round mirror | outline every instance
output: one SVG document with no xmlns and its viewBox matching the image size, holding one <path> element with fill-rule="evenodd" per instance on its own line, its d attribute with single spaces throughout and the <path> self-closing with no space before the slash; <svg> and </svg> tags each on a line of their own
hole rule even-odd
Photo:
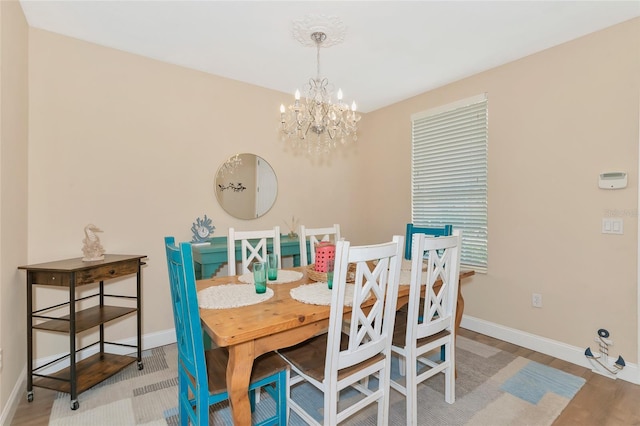
<svg viewBox="0 0 640 426">
<path fill-rule="evenodd" d="M 267 213 L 275 202 L 277 194 L 277 178 L 270 164 L 260 157 L 249 153 L 233 155 L 219 167 L 216 175 L 214 189 L 218 202 L 227 213 L 239 219 L 252 219 L 260 217 Z"/>
</svg>

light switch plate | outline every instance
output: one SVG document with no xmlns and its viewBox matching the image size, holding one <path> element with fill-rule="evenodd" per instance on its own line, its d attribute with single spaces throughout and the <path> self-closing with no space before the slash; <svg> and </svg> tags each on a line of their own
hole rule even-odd
<svg viewBox="0 0 640 426">
<path fill-rule="evenodd" d="M 602 234 L 623 234 L 623 218 L 612 218 L 608 217 L 602 219 Z"/>
</svg>

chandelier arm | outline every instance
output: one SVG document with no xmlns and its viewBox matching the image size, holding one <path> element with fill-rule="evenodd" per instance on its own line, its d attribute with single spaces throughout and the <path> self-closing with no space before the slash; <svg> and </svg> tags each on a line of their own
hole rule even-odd
<svg viewBox="0 0 640 426">
<path fill-rule="evenodd" d="M 310 121 L 306 128 L 304 132 L 303 133 L 302 139 L 303 137 L 303 139 L 307 137 L 306 136 L 308 132 L 311 128 L 312 127 L 312 123 Z"/>
</svg>

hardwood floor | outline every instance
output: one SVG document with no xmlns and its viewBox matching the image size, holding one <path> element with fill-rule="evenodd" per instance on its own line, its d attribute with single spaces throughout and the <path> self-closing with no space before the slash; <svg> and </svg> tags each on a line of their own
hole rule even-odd
<svg viewBox="0 0 640 426">
<path fill-rule="evenodd" d="M 621 380 L 612 380 L 582 367 L 521 347 L 461 328 L 460 335 L 498 348 L 514 354 L 558 369 L 587 379 L 585 384 L 553 424 L 555 426 L 605 426 L 640 425 L 640 386 Z M 47 426 L 51 408 L 56 392 L 40 388 L 35 388 L 34 402 L 28 403 L 26 397 L 22 399 L 11 423 L 14 426 Z"/>
<path fill-rule="evenodd" d="M 48 425 L 52 405 L 57 393 L 56 391 L 42 388 L 34 388 L 34 399 L 30 404 L 26 399 L 26 388 L 23 394 L 17 409 L 10 424 L 13 425 L 46 426 Z"/>
</svg>

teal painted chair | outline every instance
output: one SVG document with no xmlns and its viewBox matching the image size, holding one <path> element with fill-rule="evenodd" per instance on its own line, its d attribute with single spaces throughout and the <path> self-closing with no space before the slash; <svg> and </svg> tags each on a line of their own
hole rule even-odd
<svg viewBox="0 0 640 426">
<path fill-rule="evenodd" d="M 178 398 L 180 424 L 185 426 L 189 424 L 204 426 L 209 424 L 209 406 L 228 399 L 226 387 L 226 369 L 229 355 L 226 348 L 204 349 L 198 304 L 191 243 L 182 243 L 177 247 L 173 237 L 165 237 L 165 244 L 178 352 L 178 381 L 179 385 Z M 286 403 L 289 372 L 287 364 L 276 354 L 271 352 L 256 359 L 253 366 L 249 394 L 252 410 L 255 406 L 254 391 L 263 387 L 275 401 L 276 411 L 275 415 L 256 424 L 263 425 L 286 425 L 287 415 Z"/>
<path fill-rule="evenodd" d="M 448 236 L 452 235 L 453 228 L 452 225 L 448 225 L 429 227 L 419 227 L 415 226 L 411 223 L 406 224 L 405 245 L 405 252 L 404 256 L 406 260 L 411 260 L 413 234 L 425 234 L 428 236 Z"/>
</svg>

